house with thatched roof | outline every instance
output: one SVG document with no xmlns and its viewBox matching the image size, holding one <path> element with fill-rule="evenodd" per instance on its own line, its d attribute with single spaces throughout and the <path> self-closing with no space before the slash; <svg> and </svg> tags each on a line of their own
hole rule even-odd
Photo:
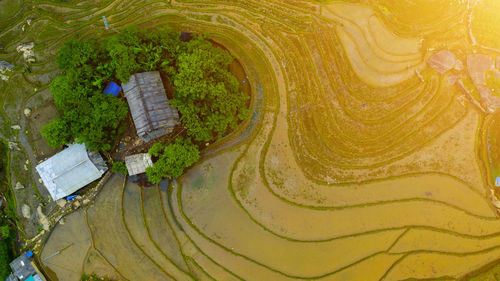
<svg viewBox="0 0 500 281">
<path fill-rule="evenodd" d="M 70 195 L 76 191 L 102 176 L 108 170 L 105 162 L 98 152 L 87 151 L 85 144 L 73 144 L 62 151 L 37 165 L 36 169 L 46 187 L 54 201 Z"/>
<path fill-rule="evenodd" d="M 129 105 L 130 110 L 138 136 L 143 140 L 147 142 L 170 133 L 179 121 L 178 110 L 169 105 L 164 87 L 160 75 L 158 71 L 151 72 L 136 73 L 132 75 L 128 83 L 122 84 L 122 88 Z"/>
</svg>

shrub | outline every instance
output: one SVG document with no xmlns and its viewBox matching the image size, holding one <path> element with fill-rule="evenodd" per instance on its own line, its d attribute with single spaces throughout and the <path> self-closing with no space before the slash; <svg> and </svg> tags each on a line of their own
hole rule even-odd
<svg viewBox="0 0 500 281">
<path fill-rule="evenodd" d="M 109 80 L 128 82 L 133 73 L 146 71 L 159 70 L 168 76 L 174 87 L 174 97 L 170 102 L 181 113 L 181 121 L 187 130 L 187 135 L 197 142 L 206 142 L 222 136 L 231 130 L 235 130 L 240 122 L 250 115 L 246 107 L 247 95 L 242 92 L 238 81 L 228 70 L 233 59 L 227 51 L 217 48 L 204 36 L 195 36 L 190 42 L 181 42 L 180 33 L 167 29 L 151 31 L 138 31 L 134 29 L 127 29 L 103 40 L 74 40 L 66 42 L 59 51 L 56 60 L 63 73 L 54 79 L 50 86 L 56 107 L 61 115 L 60 119 L 53 120 L 42 129 L 42 134 L 53 148 L 74 141 L 87 144 L 90 149 L 99 150 L 109 150 L 119 131 L 119 124 L 127 117 L 128 107 L 122 100 L 102 93 L 103 88 Z"/>
<path fill-rule="evenodd" d="M 126 165 L 122 162 L 118 161 L 114 161 L 112 165 L 112 170 L 114 173 L 118 173 L 118 172 L 124 175 L 127 175 L 128 173 L 128 171 Z"/>
<path fill-rule="evenodd" d="M 158 144 L 155 148 L 150 149 L 149 152 L 152 156 L 156 152 L 159 158 L 152 167 L 146 168 L 146 174 L 150 182 L 156 184 L 166 177 L 171 178 L 176 178 L 180 176 L 186 168 L 190 166 L 199 159 L 199 151 L 197 146 L 193 144 L 190 139 L 177 138 L 175 143 L 162 147 L 162 151 L 160 155 Z"/>
<path fill-rule="evenodd" d="M 246 107 L 247 95 L 241 91 L 238 81 L 229 71 L 229 66 L 233 59 L 226 51 L 213 47 L 211 43 L 202 36 L 197 36 L 187 44 L 185 51 L 179 54 L 176 65 L 178 70 L 174 77 L 174 99 L 172 103 L 181 113 L 181 120 L 187 129 L 187 133 L 197 141 L 204 142 L 209 141 L 216 137 L 220 137 L 226 133 L 237 128 L 239 121 L 244 120 L 250 115 Z"/>
<path fill-rule="evenodd" d="M 10 265 L 9 267 L 10 258 L 8 246 L 8 242 L 7 244 L 4 240 L 0 241 L 0 278 L 1 280 L 5 280 L 8 276 L 10 273 Z"/>
</svg>

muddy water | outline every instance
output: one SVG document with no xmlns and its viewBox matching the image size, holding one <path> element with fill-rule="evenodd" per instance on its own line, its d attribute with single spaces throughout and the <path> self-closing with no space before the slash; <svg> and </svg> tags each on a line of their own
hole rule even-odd
<svg viewBox="0 0 500 281">
<path fill-rule="evenodd" d="M 323 280 L 364 280 L 457 279 L 500 258 L 500 220 L 490 201 L 484 150 L 480 148 L 488 117 L 463 99 L 462 92 L 449 81 L 461 72 L 451 71 L 443 76 L 427 66 L 426 60 L 436 49 L 451 48 L 462 61 L 473 48 L 468 40 L 467 5 L 464 1 L 362 1 L 361 5 L 339 1 L 307 2 L 256 1 L 213 1 L 201 4 L 190 1 L 171 2 L 187 19 L 171 18 L 194 31 L 214 33 L 212 37 L 236 54 L 248 74 L 256 109 L 246 130 L 205 154 L 205 159 L 181 177 L 168 198 L 166 190 L 159 191 L 161 200 L 144 200 L 144 192 L 122 184 L 121 177 L 112 178 L 88 213 L 90 229 L 102 257 L 95 262 L 108 262 L 124 278 L 134 280 L 166 279 L 172 272 L 184 278 L 184 270 L 217 280 L 296 280 L 305 278 Z M 152 209 L 145 202 L 163 210 Z"/>
<path fill-rule="evenodd" d="M 495 181 L 496 177 L 500 177 L 500 114 L 497 113 L 491 117 L 485 125 L 486 135 L 486 150 L 488 154 L 488 161 L 490 168 L 491 180 Z"/>
<path fill-rule="evenodd" d="M 45 275 L 46 274 L 49 279 L 55 281 L 59 281 L 59 278 L 58 280 L 57 275 L 50 267 L 46 266 L 44 268 Z"/>
<path fill-rule="evenodd" d="M 248 268 L 257 268 L 250 280 L 273 276 L 280 279 L 297 278 L 321 278 L 331 280 L 398 280 L 414 278 L 460 277 L 500 257 L 500 220 L 489 198 L 482 158 L 477 149 L 480 127 L 484 114 L 465 103 L 453 103 L 437 116 L 451 125 L 430 122 L 422 126 L 420 136 L 405 136 L 407 143 L 420 143 L 418 147 L 408 146 L 404 155 L 373 168 L 360 162 L 358 169 L 335 164 L 335 158 L 326 159 L 330 150 L 334 151 L 339 143 L 325 143 L 321 153 L 312 154 L 306 163 L 302 154 L 318 149 L 307 142 L 292 141 L 297 131 L 290 131 L 288 123 L 307 114 L 291 114 L 287 104 L 288 92 L 279 90 L 280 111 L 262 113 L 261 124 L 255 137 L 238 152 L 228 152 L 212 158 L 192 170 L 180 180 L 177 214 L 188 234 L 205 253 L 237 275 L 248 278 Z M 323 19 L 334 24 L 340 44 L 353 71 L 364 83 L 376 88 L 393 86 L 407 81 L 424 71 L 428 72 L 421 79 L 437 79 L 439 87 L 431 94 L 455 100 L 461 93 L 458 88 L 448 85 L 447 78 L 427 70 L 426 60 L 429 45 L 436 44 L 436 37 L 429 36 L 429 30 L 438 20 L 426 22 L 415 20 L 416 26 L 392 28 L 386 14 L 380 15 L 380 7 L 336 2 L 321 7 Z M 296 95 L 315 95 L 303 89 L 313 89 L 315 83 L 329 83 L 321 80 L 300 82 L 300 63 L 290 69 L 285 65 L 275 72 L 296 72 L 290 76 L 297 80 L 277 80 L 299 91 Z M 328 142 L 327 132 L 321 132 L 321 122 L 339 122 L 335 119 L 318 122 L 314 117 L 299 124 L 311 135 L 318 131 L 322 142 Z M 451 6 L 438 13 L 449 15 L 441 24 L 465 15 L 463 5 L 455 9 Z M 415 117 L 424 111 L 437 112 L 435 108 L 417 102 L 414 106 L 423 106 L 421 111 L 415 111 Z M 315 180 L 315 171 L 323 175 L 321 181 Z M 388 142 L 393 141 L 390 134 L 380 139 Z M 326 63 L 314 58 L 312 66 Z M 392 12 L 397 13 L 403 5 L 396 5 Z M 304 102 L 303 108 L 312 108 L 311 103 Z M 436 103 L 443 109 L 445 99 Z M 356 175 L 363 179 L 355 183 Z M 361 129 L 358 137 L 365 138 Z M 341 175 L 349 175 L 349 181 Z"/>
<path fill-rule="evenodd" d="M 79 211 L 62 218 L 63 224 L 60 223 L 51 234 L 51 237 L 45 245 L 42 253 L 40 257 L 45 266 L 50 268 L 49 274 L 55 274 L 58 280 L 78 280 L 81 276 L 82 262 L 88 251 L 91 244 L 90 234 L 87 228 L 85 220 L 85 216 L 83 211 Z"/>
</svg>

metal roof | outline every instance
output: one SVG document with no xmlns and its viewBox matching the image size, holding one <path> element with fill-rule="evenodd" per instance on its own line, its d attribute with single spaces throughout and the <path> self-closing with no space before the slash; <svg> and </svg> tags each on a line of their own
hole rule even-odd
<svg viewBox="0 0 500 281">
<path fill-rule="evenodd" d="M 133 175 L 140 174 L 145 172 L 147 167 L 149 167 L 153 166 L 152 160 L 150 155 L 147 153 L 143 153 L 139 154 L 131 155 L 125 157 L 125 164 L 127 168 L 128 172 L 129 175 Z"/>
<path fill-rule="evenodd" d="M 164 87 L 160 75 L 158 71 L 138 73 L 132 75 L 128 83 L 122 84 L 124 95 L 127 99 L 138 136 L 145 141 L 148 141 L 170 133 L 179 120 L 178 110 L 169 105 Z"/>
<path fill-rule="evenodd" d="M 10 268 L 12 269 L 13 275 L 22 281 L 26 280 L 32 275 L 36 273 L 35 269 L 31 263 L 31 262 L 24 254 L 13 260 L 10 264 Z"/>
<path fill-rule="evenodd" d="M 106 171 L 107 167 L 101 167 L 99 170 L 96 165 L 92 162 L 85 147 L 85 144 L 72 144 L 67 148 L 50 158 L 36 166 L 36 168 L 43 182 L 54 200 L 57 200 L 73 193 L 93 181 L 101 177 L 104 172 Z"/>
</svg>

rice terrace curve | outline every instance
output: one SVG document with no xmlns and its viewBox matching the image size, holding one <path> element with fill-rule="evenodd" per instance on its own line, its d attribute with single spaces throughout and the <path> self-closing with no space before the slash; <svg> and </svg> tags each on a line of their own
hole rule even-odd
<svg viewBox="0 0 500 281">
<path fill-rule="evenodd" d="M 14 73 L 8 82 L 0 83 L 1 109 L 0 119 L 7 124 L 27 123 L 21 108 L 50 101 L 48 85 L 58 71 L 54 58 L 62 44 L 71 38 L 101 36 L 135 24 L 141 29 L 170 26 L 179 31 L 208 34 L 212 40 L 226 48 L 241 63 L 251 89 L 251 117 L 235 132 L 207 148 L 200 161 L 169 186 L 141 187 L 120 174 L 112 174 L 92 203 L 67 216 L 51 230 L 38 255 L 50 280 L 80 280 L 83 273 L 107 276 L 114 280 L 351 280 L 496 280 L 500 274 L 500 189 L 494 185 L 500 169 L 500 2 L 493 0 L 438 0 L 420 1 L 398 0 L 319 1 L 307 0 L 171 0 L 17 1 L 0 0 L 0 41 L 4 48 L 0 60 L 20 57 L 15 48 L 20 43 L 34 41 L 36 61 L 29 73 Z M 29 148 L 22 129 L 16 137 L 26 154 Z M 104 29 L 103 15 L 113 29 Z"/>
</svg>

